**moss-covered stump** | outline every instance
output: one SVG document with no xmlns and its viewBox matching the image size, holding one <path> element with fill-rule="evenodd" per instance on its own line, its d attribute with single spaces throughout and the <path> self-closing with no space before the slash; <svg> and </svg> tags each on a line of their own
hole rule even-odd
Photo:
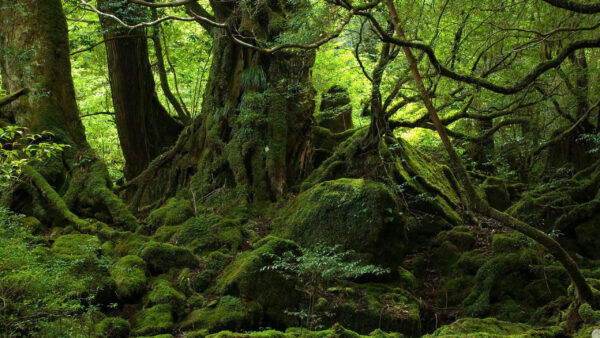
<svg viewBox="0 0 600 338">
<path fill-rule="evenodd" d="M 520 201 L 509 208 L 507 212 L 537 227 L 546 232 L 558 235 L 557 239 L 567 250 L 574 251 L 586 257 L 600 260 L 600 229 L 597 225 L 600 221 L 600 161 L 583 170 L 568 178 L 556 179 L 544 184 L 537 186 L 535 190 L 525 193 Z"/>
<path fill-rule="evenodd" d="M 146 264 L 144 260 L 138 256 L 132 255 L 128 255 L 118 260 L 114 267 L 110 269 L 110 273 L 116 285 L 116 293 L 120 300 L 125 301 L 129 301 L 134 300 L 144 294 L 146 290 Z"/>
<path fill-rule="evenodd" d="M 431 334 L 424 337 L 555 337 L 565 335 L 561 327 L 537 328 L 523 324 L 503 321 L 493 318 L 478 319 L 476 318 L 462 318 L 451 324 L 441 327 Z"/>
<path fill-rule="evenodd" d="M 152 273 L 162 273 L 167 271 L 172 268 L 183 268 L 188 267 L 193 268 L 198 266 L 198 259 L 187 249 L 165 243 L 149 242 L 142 248 L 140 255 L 148 264 Z"/>
<path fill-rule="evenodd" d="M 134 318 L 133 331 L 136 335 L 154 335 L 171 332 L 174 326 L 174 321 L 170 305 L 166 304 L 162 304 L 144 309 Z"/>
<path fill-rule="evenodd" d="M 343 286 L 329 288 L 326 296 L 319 299 L 316 303 L 316 311 L 322 313 L 329 313 L 329 316 L 322 315 L 323 325 L 330 326 L 337 322 L 347 328 L 362 334 L 367 334 L 378 328 L 385 331 L 398 332 L 408 336 L 417 336 L 421 334 L 420 303 L 412 294 L 405 289 L 386 284 L 373 283 L 361 284 L 349 283 Z"/>
<path fill-rule="evenodd" d="M 95 327 L 95 333 L 100 337 L 126 338 L 130 336 L 130 330 L 131 330 L 129 322 L 121 318 L 110 317 L 104 319 L 99 323 Z"/>
<path fill-rule="evenodd" d="M 262 320 L 262 326 L 279 327 L 285 327 L 292 326 L 296 323 L 294 319 L 285 313 L 286 310 L 295 311 L 301 299 L 293 281 L 284 279 L 280 274 L 272 271 L 261 271 L 261 268 L 272 263 L 273 256 L 280 255 L 285 252 L 298 249 L 295 243 L 291 241 L 272 236 L 267 236 L 256 244 L 254 250 L 240 253 L 232 263 L 227 266 L 217 280 L 216 289 L 217 293 L 239 297 L 245 304 L 252 303 L 256 306 L 259 316 Z"/>
<path fill-rule="evenodd" d="M 297 196 L 283 212 L 282 216 L 272 224 L 278 234 L 296 240 L 300 245 L 309 246 L 319 243 L 330 246 L 340 244 L 346 250 L 353 250 L 371 255 L 377 263 L 385 263 L 390 264 L 398 261 L 403 256 L 406 234 L 403 218 L 398 209 L 398 202 L 392 192 L 383 184 L 361 179 L 340 179 L 321 183 Z"/>
</svg>

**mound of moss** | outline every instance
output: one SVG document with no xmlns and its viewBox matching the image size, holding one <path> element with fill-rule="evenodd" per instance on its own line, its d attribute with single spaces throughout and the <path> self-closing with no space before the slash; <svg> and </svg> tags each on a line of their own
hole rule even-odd
<svg viewBox="0 0 600 338">
<path fill-rule="evenodd" d="M 115 282 L 117 296 L 122 300 L 132 300 L 144 294 L 146 290 L 146 264 L 144 260 L 138 256 L 132 255 L 121 257 L 110 271 L 111 276 Z"/>
<path fill-rule="evenodd" d="M 137 335 L 154 335 L 171 332 L 174 325 L 173 314 L 172 316 L 171 306 L 167 304 L 162 304 L 147 308 L 138 313 L 134 320 L 134 333 Z"/>
<path fill-rule="evenodd" d="M 212 338 L 239 338 L 262 337 L 289 338 L 301 337 L 314 338 L 354 338 L 367 337 L 390 338 L 399 338 L 404 336 L 398 333 L 387 333 L 379 329 L 372 332 L 367 335 L 362 335 L 345 328 L 338 324 L 336 324 L 331 329 L 315 331 L 307 330 L 309 329 L 295 327 L 289 328 L 284 332 L 273 330 L 269 330 L 246 333 L 238 333 L 230 331 L 224 331 L 206 336 Z"/>
<path fill-rule="evenodd" d="M 194 251 L 193 252 L 200 255 L 209 253 L 219 249 L 223 249 L 227 251 L 236 252 L 243 240 L 243 230 L 240 221 L 231 219 L 223 218 L 217 215 L 211 215 L 209 216 L 189 218 L 173 236 L 175 242 L 190 248 Z"/>
<path fill-rule="evenodd" d="M 174 198 L 169 199 L 165 205 L 152 211 L 149 216 L 145 220 L 150 230 L 154 230 L 161 226 L 168 225 L 177 225 L 182 223 L 194 216 L 193 208 L 191 203 L 189 200 Z"/>
<path fill-rule="evenodd" d="M 262 271 L 261 268 L 272 263 L 273 257 L 288 251 L 299 250 L 294 242 L 273 236 L 268 236 L 256 243 L 254 250 L 239 253 L 234 261 L 227 266 L 217 280 L 216 292 L 225 295 L 232 295 L 241 298 L 246 304 L 252 302 L 258 306 L 266 325 L 279 326 L 290 326 L 294 323 L 289 316 L 285 314 L 285 310 L 294 311 L 300 302 L 300 297 L 293 281 L 287 280 L 277 273 L 272 271 Z"/>
<path fill-rule="evenodd" d="M 224 296 L 217 301 L 219 302 L 214 302 L 205 308 L 193 311 L 187 316 L 181 324 L 181 329 L 185 331 L 196 331 L 196 334 L 203 334 L 213 333 L 218 331 L 227 329 L 234 330 L 240 330 L 247 324 L 248 309 L 239 298 L 231 296 Z"/>
<path fill-rule="evenodd" d="M 149 304 L 153 305 L 166 304 L 170 305 L 174 313 L 179 313 L 183 310 L 186 300 L 185 295 L 175 289 L 171 283 L 167 281 L 163 280 L 159 280 L 153 287 L 152 291 L 148 294 L 148 300 Z"/>
<path fill-rule="evenodd" d="M 503 321 L 493 318 L 486 318 L 482 319 L 474 318 L 462 318 L 451 324 L 440 327 L 433 333 L 424 337 L 555 337 L 564 333 L 561 327 L 539 328 L 534 328 L 528 325 Z"/>
<path fill-rule="evenodd" d="M 130 330 L 131 330 L 129 322 L 121 318 L 111 317 L 103 319 L 100 323 L 95 325 L 95 332 L 98 336 L 103 337 L 126 338 L 130 336 Z"/>
<path fill-rule="evenodd" d="M 273 223 L 277 233 L 293 240 L 304 246 L 310 246 L 319 243 L 330 246 L 340 244 L 346 250 L 351 250 L 372 255 L 378 263 L 389 262 L 400 257 L 404 250 L 405 228 L 402 217 L 398 208 L 398 202 L 392 192 L 384 184 L 362 179 L 340 179 L 321 183 L 297 196 L 283 212 L 282 216 Z"/>
<path fill-rule="evenodd" d="M 198 267 L 198 259 L 187 249 L 165 243 L 158 243 L 153 241 L 146 244 L 141 251 L 140 255 L 148 264 L 152 272 L 157 273 L 162 273 L 167 271 L 172 268 Z"/>
<path fill-rule="evenodd" d="M 84 256 L 100 252 L 100 242 L 96 236 L 85 234 L 70 234 L 57 237 L 52 246 L 52 251 L 59 255 L 74 256 Z"/>
</svg>

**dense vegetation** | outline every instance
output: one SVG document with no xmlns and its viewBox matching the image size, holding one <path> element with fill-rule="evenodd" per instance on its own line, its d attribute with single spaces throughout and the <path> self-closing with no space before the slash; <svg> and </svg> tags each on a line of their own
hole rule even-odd
<svg viewBox="0 0 600 338">
<path fill-rule="evenodd" d="M 175 337 L 362 337 L 475 336 L 590 337 L 600 326 L 600 3 L 595 0 L 450 1 L 356 0 L 0 0 L 0 336 L 5 337 Z"/>
</svg>

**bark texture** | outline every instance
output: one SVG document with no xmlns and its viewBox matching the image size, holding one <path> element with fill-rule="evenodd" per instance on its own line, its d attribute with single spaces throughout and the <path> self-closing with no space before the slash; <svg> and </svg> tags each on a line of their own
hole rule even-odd
<svg viewBox="0 0 600 338">
<path fill-rule="evenodd" d="M 125 165 L 124 174 L 127 179 L 132 179 L 143 171 L 154 158 L 165 151 L 174 144 L 183 127 L 164 108 L 156 95 L 154 78 L 149 60 L 147 38 L 145 29 L 130 30 L 121 28 L 114 20 L 101 15 L 100 20 L 103 25 L 113 103 L 118 134 L 125 159 Z M 115 4 L 105 0 L 98 0 L 100 10 L 119 16 L 126 14 L 130 16 L 128 20 L 133 20 L 144 13 L 143 9 L 136 5 L 124 4 Z"/>
</svg>

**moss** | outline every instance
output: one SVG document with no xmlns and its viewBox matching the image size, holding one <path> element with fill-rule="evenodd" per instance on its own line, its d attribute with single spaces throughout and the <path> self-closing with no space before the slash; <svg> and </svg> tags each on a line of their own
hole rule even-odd
<svg viewBox="0 0 600 338">
<path fill-rule="evenodd" d="M 457 226 L 451 229 L 451 230 L 439 233 L 434 242 L 443 243 L 444 241 L 448 241 L 456 246 L 459 250 L 463 252 L 468 251 L 473 249 L 476 243 L 476 240 L 474 235 L 468 227 L 464 226 Z"/>
<path fill-rule="evenodd" d="M 464 274 L 469 274 L 474 275 L 478 270 L 486 261 L 483 250 L 478 249 L 462 253 L 456 264 L 457 268 Z"/>
<path fill-rule="evenodd" d="M 404 288 L 410 290 L 416 289 L 419 285 L 419 283 L 415 276 L 409 271 L 405 269 L 402 267 L 398 267 L 397 272 L 398 270 L 398 283 Z"/>
<path fill-rule="evenodd" d="M 130 254 L 135 255 L 139 255 L 144 246 L 148 243 L 149 239 L 145 236 L 137 234 L 131 233 L 127 233 L 120 237 L 118 241 L 115 241 L 114 250 L 114 255 L 119 256 L 124 256 Z"/>
<path fill-rule="evenodd" d="M 167 201 L 165 205 L 151 212 L 149 216 L 146 219 L 149 229 L 154 230 L 165 225 L 169 226 L 182 224 L 184 222 L 188 219 L 194 216 L 192 204 L 189 200 L 174 198 L 172 198 Z"/>
<path fill-rule="evenodd" d="M 116 285 L 116 292 L 119 299 L 126 300 L 131 300 L 144 294 L 146 290 L 146 264 L 144 260 L 137 256 L 129 255 L 119 259 L 113 268 L 110 269 L 110 273 Z"/>
<path fill-rule="evenodd" d="M 173 238 L 176 242 L 191 248 L 197 254 L 205 254 L 223 248 L 235 253 L 243 240 L 243 230 L 239 221 L 225 218 L 215 215 L 204 217 L 199 217 L 191 218 L 184 223 L 181 229 Z"/>
<path fill-rule="evenodd" d="M 183 269 L 178 278 L 179 285 L 183 290 L 189 294 L 196 292 L 204 292 L 230 261 L 230 257 L 218 251 L 210 254 L 202 258 L 200 265 L 204 268 L 199 272 L 188 269 Z"/>
<path fill-rule="evenodd" d="M 187 298 L 187 303 L 190 307 L 195 308 L 200 308 L 204 306 L 205 304 L 205 300 L 204 296 L 198 293 L 196 293 L 191 296 L 192 297 Z"/>
<path fill-rule="evenodd" d="M 321 183 L 297 196 L 283 212 L 283 216 L 272 223 L 276 232 L 297 241 L 301 245 L 313 245 L 319 243 L 332 246 L 338 244 L 342 245 L 344 249 L 371 254 L 380 263 L 385 262 L 390 263 L 401 259 L 405 244 L 405 227 L 397 206 L 397 202 L 392 192 L 383 184 L 361 179 L 340 179 Z"/>
<path fill-rule="evenodd" d="M 536 328 L 523 324 L 501 321 L 494 318 L 477 319 L 475 318 L 463 318 L 449 325 L 442 326 L 430 335 L 424 337 L 521 337 L 525 336 L 542 337 L 553 337 L 563 332 L 561 328 L 557 327 L 543 328 Z"/>
<path fill-rule="evenodd" d="M 168 244 L 164 243 L 148 242 L 143 248 L 140 255 L 149 265 L 151 271 L 160 273 L 161 272 L 165 272 L 174 267 L 176 268 L 193 267 L 198 266 L 198 260 L 189 250 Z"/>
<path fill-rule="evenodd" d="M 343 287 L 329 288 L 328 302 L 318 309 L 323 313 L 330 313 L 321 319 L 326 326 L 338 323 L 361 334 L 365 334 L 377 328 L 387 331 L 399 332 L 411 336 L 418 336 L 421 332 L 420 303 L 414 296 L 405 289 L 391 285 L 376 283 L 357 284 L 353 283 L 346 283 Z"/>
<path fill-rule="evenodd" d="M 39 232 L 45 229 L 44 225 L 36 218 L 31 216 L 27 216 L 29 217 L 21 218 L 20 222 L 23 227 L 27 228 L 27 230 L 34 234 Z"/>
<path fill-rule="evenodd" d="M 95 333 L 102 337 L 106 337 L 125 338 L 129 337 L 131 328 L 129 322 L 121 318 L 114 317 L 110 317 L 103 320 L 95 326 Z"/>
<path fill-rule="evenodd" d="M 461 276 L 456 278 L 448 279 L 443 280 L 439 289 L 436 293 L 436 303 L 441 308 L 446 308 L 456 306 L 460 306 L 463 301 L 469 294 L 474 284 L 474 280 L 473 276 Z"/>
<path fill-rule="evenodd" d="M 460 256 L 460 251 L 455 245 L 450 242 L 446 240 L 442 242 L 440 246 L 434 249 L 433 250 L 433 261 L 437 269 L 442 272 L 447 274 L 454 269 L 454 267 Z"/>
<path fill-rule="evenodd" d="M 205 308 L 193 311 L 189 314 L 181 324 L 182 330 L 202 330 L 206 332 L 211 333 L 228 328 L 228 329 L 239 330 L 243 327 L 246 319 L 246 308 L 242 303 L 240 299 L 232 296 L 223 296 L 218 302 L 215 307 Z"/>
<path fill-rule="evenodd" d="M 94 254 L 100 252 L 100 243 L 97 237 L 95 236 L 84 234 L 72 234 L 68 235 L 64 235 L 57 238 L 52 246 L 52 251 L 58 254 L 70 256 L 87 255 Z"/>
<path fill-rule="evenodd" d="M 262 267 L 271 263 L 272 255 L 279 255 L 287 251 L 298 250 L 297 246 L 291 241 L 272 236 L 268 236 L 257 243 L 254 250 L 240 253 L 232 263 L 227 266 L 217 280 L 216 290 L 218 293 L 238 296 L 246 302 L 254 301 L 260 305 L 265 320 L 273 325 L 294 325 L 289 316 L 285 314 L 285 310 L 292 310 L 298 305 L 300 298 L 293 282 L 285 279 L 278 273 L 271 271 L 259 271 Z"/>
<path fill-rule="evenodd" d="M 163 333 L 167 333 L 173 329 L 173 317 L 171 311 L 171 306 L 167 304 L 160 304 L 162 305 L 157 305 L 150 308 L 143 309 L 134 319 L 134 332 L 138 335 L 154 335 Z"/>
<path fill-rule="evenodd" d="M 151 291 L 148 296 L 149 303 L 153 305 L 164 304 L 169 304 L 174 312 L 178 313 L 183 310 L 185 303 L 186 299 L 185 295 L 175 289 L 172 284 L 163 280 L 161 280 L 156 283 Z"/>
<path fill-rule="evenodd" d="M 161 226 L 157 228 L 153 236 L 152 237 L 155 241 L 162 242 L 169 242 L 173 239 L 174 235 L 181 231 L 183 227 L 182 225 L 171 226 L 165 225 L 166 226 Z"/>
<path fill-rule="evenodd" d="M 582 320 L 587 324 L 593 324 L 600 323 L 600 311 L 597 311 L 593 310 L 589 303 L 584 303 L 579 307 L 578 312 Z"/>
<path fill-rule="evenodd" d="M 495 234 L 492 238 L 492 247 L 495 253 L 506 253 L 515 252 L 525 245 L 527 245 L 523 241 L 516 236 L 514 236 L 503 234 Z"/>
<path fill-rule="evenodd" d="M 503 211 L 510 207 L 511 204 L 510 197 L 506 184 L 501 180 L 490 177 L 486 179 L 480 187 L 484 193 L 485 198 L 491 206 L 499 210 Z"/>
</svg>

